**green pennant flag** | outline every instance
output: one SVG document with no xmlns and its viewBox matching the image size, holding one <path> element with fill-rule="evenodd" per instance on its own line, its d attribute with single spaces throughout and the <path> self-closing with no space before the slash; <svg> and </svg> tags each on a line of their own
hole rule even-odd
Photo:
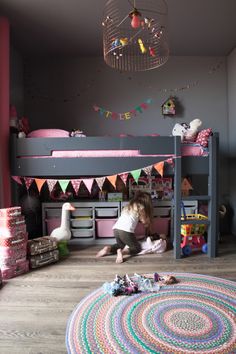
<svg viewBox="0 0 236 354">
<path fill-rule="evenodd" d="M 136 183 L 138 183 L 138 179 L 139 179 L 141 173 L 141 169 L 137 169 L 139 170 L 134 170 L 130 172 L 134 179 Z"/>
<path fill-rule="evenodd" d="M 58 180 L 58 182 L 63 192 L 65 193 L 67 187 L 70 181 L 71 180 Z"/>
</svg>

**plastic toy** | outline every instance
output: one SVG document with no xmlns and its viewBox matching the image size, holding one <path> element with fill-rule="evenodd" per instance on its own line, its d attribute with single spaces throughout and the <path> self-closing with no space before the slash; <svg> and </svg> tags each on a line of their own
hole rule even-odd
<svg viewBox="0 0 236 354">
<path fill-rule="evenodd" d="M 193 251 L 197 251 L 201 250 L 203 253 L 207 253 L 207 244 L 204 236 L 206 229 L 206 224 L 202 224 L 198 223 L 200 224 L 182 224 L 181 227 L 181 247 L 183 255 L 187 256 L 191 254 Z M 199 214 L 189 214 L 181 217 L 182 220 L 207 220 L 207 217 L 203 215 Z"/>
<path fill-rule="evenodd" d="M 144 54 L 148 51 L 147 50 L 145 47 L 143 42 L 141 38 L 139 38 L 138 41 L 139 46 L 142 53 L 143 54 Z"/>
</svg>

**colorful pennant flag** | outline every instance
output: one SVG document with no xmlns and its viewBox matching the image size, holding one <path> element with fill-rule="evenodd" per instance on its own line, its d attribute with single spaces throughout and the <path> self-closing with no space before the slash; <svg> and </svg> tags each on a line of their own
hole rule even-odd
<svg viewBox="0 0 236 354">
<path fill-rule="evenodd" d="M 12 179 L 19 184 L 23 185 L 22 184 L 21 177 L 17 176 L 12 176 Z"/>
<path fill-rule="evenodd" d="M 116 185 L 117 175 L 113 175 L 111 176 L 107 176 L 107 178 L 109 181 L 114 187 L 115 189 L 116 187 Z"/>
<path fill-rule="evenodd" d="M 141 169 L 136 169 L 138 170 L 134 170 L 130 172 L 136 182 L 137 184 L 138 182 L 138 180 L 141 174 Z"/>
<path fill-rule="evenodd" d="M 105 181 L 106 177 L 98 177 L 96 178 L 95 179 L 97 184 L 100 190 L 104 189 L 103 188 L 103 185 Z"/>
<path fill-rule="evenodd" d="M 89 192 L 90 194 L 91 192 L 92 187 L 94 180 L 94 178 L 90 178 L 88 179 L 82 179 L 82 180 Z"/>
<path fill-rule="evenodd" d="M 79 189 L 82 181 L 82 179 L 72 179 L 71 182 L 73 188 L 76 194 L 78 194 Z"/>
<path fill-rule="evenodd" d="M 49 190 L 50 194 L 53 190 L 53 189 L 58 181 L 54 179 L 47 179 L 47 183 Z"/>
<path fill-rule="evenodd" d="M 27 191 L 28 191 L 30 187 L 34 181 L 34 178 L 28 177 L 24 177 L 24 180 Z"/>
<path fill-rule="evenodd" d="M 157 164 L 153 165 L 153 166 L 159 174 L 163 177 L 164 167 L 164 161 L 160 161 L 162 162 L 158 162 Z"/>
<path fill-rule="evenodd" d="M 63 192 L 65 193 L 69 183 L 70 183 L 70 180 L 58 180 L 58 182 Z"/>
<path fill-rule="evenodd" d="M 46 181 L 46 179 L 41 179 L 35 178 L 35 182 L 37 186 L 39 192 L 40 194 L 40 192 L 42 188 L 42 187 Z"/>
</svg>

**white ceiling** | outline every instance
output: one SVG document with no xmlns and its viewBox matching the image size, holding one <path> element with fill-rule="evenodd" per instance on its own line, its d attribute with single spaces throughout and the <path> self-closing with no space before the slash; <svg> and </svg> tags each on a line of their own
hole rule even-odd
<svg viewBox="0 0 236 354">
<path fill-rule="evenodd" d="M 102 55 L 102 32 L 103 8 L 107 0 L 0 0 L 0 15 L 8 17 L 11 25 L 11 36 L 13 45 L 24 54 L 33 55 L 73 54 L 86 56 L 95 55 Z M 236 0 L 166 0 L 168 7 L 168 26 L 170 50 L 170 55 L 223 56 L 228 55 L 236 45 Z M 122 2 L 129 0 L 118 0 Z"/>
</svg>

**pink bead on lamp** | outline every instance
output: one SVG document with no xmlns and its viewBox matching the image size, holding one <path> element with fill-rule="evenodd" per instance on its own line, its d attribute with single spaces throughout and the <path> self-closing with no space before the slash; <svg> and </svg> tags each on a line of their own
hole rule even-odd
<svg viewBox="0 0 236 354">
<path fill-rule="evenodd" d="M 138 10 L 137 12 L 137 9 L 133 9 L 135 10 L 133 11 L 129 14 L 129 16 L 132 20 L 131 19 L 131 24 L 132 28 L 139 28 L 141 23 L 141 18 L 140 20 L 141 14 Z"/>
</svg>

